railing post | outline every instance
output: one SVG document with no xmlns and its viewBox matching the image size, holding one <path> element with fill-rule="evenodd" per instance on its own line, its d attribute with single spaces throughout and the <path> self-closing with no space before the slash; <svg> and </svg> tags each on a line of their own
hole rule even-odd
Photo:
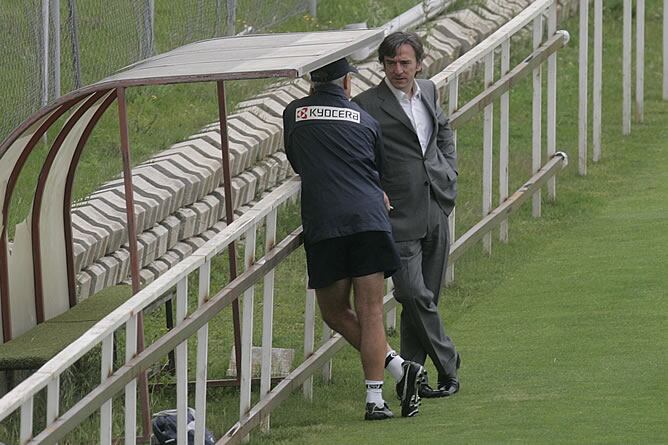
<svg viewBox="0 0 668 445">
<path fill-rule="evenodd" d="M 177 423 L 177 443 L 188 443 L 187 434 L 188 388 L 188 363 L 187 340 L 177 345 L 175 349 L 176 363 L 176 393 Z M 180 325 L 186 318 L 188 302 L 188 276 L 186 275 L 177 283 L 176 302 L 176 326 Z"/>
<path fill-rule="evenodd" d="M 331 383 L 332 375 L 332 361 L 330 358 L 322 368 L 322 374 L 323 380 L 327 383 Z M 323 327 L 322 344 L 326 343 L 331 338 L 333 334 L 333 330 L 328 326 L 326 322 L 323 321 L 322 325 Z"/>
<path fill-rule="evenodd" d="M 33 426 L 34 404 L 34 397 L 29 397 L 31 398 L 22 404 L 20 416 L 21 416 L 20 425 L 20 443 L 23 444 L 27 443 L 33 436 Z"/>
<path fill-rule="evenodd" d="M 541 73 L 542 67 L 538 66 L 533 71 L 533 90 L 532 111 L 533 115 L 532 120 L 533 124 L 532 129 L 532 174 L 537 173 L 541 167 L 541 163 L 542 111 L 542 77 Z M 533 21 L 533 49 L 536 50 L 541 44 L 543 31 L 542 20 L 542 15 L 538 15 Z M 541 214 L 541 190 L 539 189 L 533 194 L 532 201 L 532 215 L 539 218 Z"/>
<path fill-rule="evenodd" d="M 623 135 L 629 135 L 631 131 L 631 78 L 632 48 L 631 44 L 632 34 L 632 4 L 631 0 L 624 0 L 623 15 L 623 127 L 622 129 Z"/>
<path fill-rule="evenodd" d="M 459 77 L 457 74 L 449 84 L 448 89 L 449 98 L 448 99 L 448 117 L 452 115 L 458 108 L 458 93 Z M 450 244 L 454 243 L 455 239 L 456 208 L 453 208 L 448 220 L 449 230 Z M 455 269 L 454 262 L 449 262 L 445 272 L 445 284 L 453 282 L 455 275 Z M 453 142 L 456 151 L 457 143 L 457 130 L 453 129 Z"/>
<path fill-rule="evenodd" d="M 594 55 L 593 92 L 593 161 L 598 162 L 601 157 L 602 111 L 602 29 L 603 25 L 602 14 L 602 0 L 595 0 L 594 13 Z"/>
<path fill-rule="evenodd" d="M 509 197 L 509 104 L 509 93 L 505 92 L 500 99 L 500 111 L 499 124 L 500 128 L 499 139 L 500 150 L 499 155 L 499 203 L 503 203 Z M 500 75 L 503 76 L 509 72 L 510 64 L 510 39 L 505 39 L 501 46 L 501 70 Z M 508 243 L 508 218 L 500 223 L 499 234 L 499 240 L 504 243 Z"/>
<path fill-rule="evenodd" d="M 264 276 L 263 297 L 263 317 L 262 340 L 262 360 L 260 392 L 260 399 L 265 398 L 271 389 L 273 328 L 273 315 L 275 274 L 274 268 Z M 276 244 L 277 209 L 273 209 L 269 214 L 266 219 L 265 254 L 271 250 Z M 268 432 L 270 428 L 270 417 L 268 414 L 263 420 L 261 427 L 262 431 Z"/>
<path fill-rule="evenodd" d="M 315 311 L 316 302 L 315 291 L 312 289 L 307 289 L 306 294 L 304 328 L 304 359 L 306 359 L 312 355 L 314 351 Z M 309 401 L 313 400 L 313 375 L 306 379 L 303 385 L 303 396 Z"/>
<path fill-rule="evenodd" d="M 663 5 L 663 99 L 668 101 L 668 0 L 664 0 Z"/>
<path fill-rule="evenodd" d="M 578 160 L 579 174 L 583 176 L 587 174 L 587 122 L 588 118 L 587 111 L 588 89 L 588 16 L 589 4 L 588 0 L 580 0 L 579 40 L 579 111 L 578 115 L 579 127 L 579 156 Z"/>
<path fill-rule="evenodd" d="M 195 392 L 195 410 L 197 415 L 195 422 L 195 434 L 194 439 L 195 444 L 203 444 L 205 437 L 207 384 L 208 372 L 208 323 L 200 328 L 197 333 L 196 385 Z M 198 307 L 201 307 L 205 303 L 209 296 L 211 276 L 211 261 L 207 261 L 199 268 Z"/>
<path fill-rule="evenodd" d="M 137 378 L 133 378 L 125 387 L 124 423 L 125 441 L 125 445 L 132 445 L 136 444 L 136 416 L 137 394 Z M 137 351 L 137 332 L 138 314 L 133 314 L 126 323 L 126 340 L 125 363 L 129 362 L 135 355 Z"/>
<path fill-rule="evenodd" d="M 484 109 L 483 149 L 482 182 L 482 217 L 488 216 L 492 209 L 492 179 L 493 157 L 493 103 L 489 103 Z M 494 51 L 485 56 L 484 67 L 484 89 L 488 88 L 493 84 L 494 76 Z M 483 249 L 487 254 L 491 254 L 492 244 L 492 233 L 487 233 L 483 239 Z"/>
<path fill-rule="evenodd" d="M 550 159 L 556 152 L 556 123 L 557 101 L 557 55 L 555 51 L 547 60 L 547 134 L 547 158 Z M 557 1 L 554 0 L 548 10 L 547 35 L 548 39 L 553 37 L 557 30 Z M 556 175 L 548 180 L 547 185 L 548 199 L 552 201 L 556 200 Z"/>
<path fill-rule="evenodd" d="M 60 375 L 56 375 L 48 384 L 47 389 L 47 403 L 46 422 L 47 428 L 55 421 L 59 414 L 60 392 Z"/>
<path fill-rule="evenodd" d="M 644 122 L 644 63 L 645 41 L 645 0 L 637 0 L 636 15 L 636 98 L 636 121 L 640 123 Z"/>
<path fill-rule="evenodd" d="M 241 346 L 241 369 L 240 392 L 240 419 L 247 419 L 251 406 L 252 364 L 253 321 L 254 293 L 254 286 L 251 286 L 244 292 L 243 299 Z M 255 223 L 245 234 L 246 238 L 244 254 L 245 270 L 247 270 L 255 263 L 255 252 L 257 225 Z M 244 441 L 248 440 L 247 436 Z"/>
<path fill-rule="evenodd" d="M 112 441 L 112 415 L 113 399 L 109 399 L 100 407 L 100 445 L 111 445 Z M 102 342 L 101 365 L 101 383 L 105 382 L 113 372 L 113 344 L 114 336 L 113 332 L 111 334 L 104 338 Z"/>
</svg>

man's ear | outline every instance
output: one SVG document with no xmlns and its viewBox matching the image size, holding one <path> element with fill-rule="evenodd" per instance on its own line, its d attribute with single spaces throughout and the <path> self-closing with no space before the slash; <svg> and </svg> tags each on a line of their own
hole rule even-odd
<svg viewBox="0 0 668 445">
<path fill-rule="evenodd" d="M 344 78 L 343 81 L 343 88 L 349 99 L 352 95 L 352 75 L 349 73 L 347 73 Z"/>
</svg>

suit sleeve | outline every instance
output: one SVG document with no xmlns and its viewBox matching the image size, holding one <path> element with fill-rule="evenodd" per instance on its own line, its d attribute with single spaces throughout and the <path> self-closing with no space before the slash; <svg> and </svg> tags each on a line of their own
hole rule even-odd
<svg viewBox="0 0 668 445">
<path fill-rule="evenodd" d="M 438 91 L 433 83 L 434 89 L 434 108 L 436 112 L 437 123 L 438 127 L 437 131 L 437 145 L 449 164 L 456 173 L 457 171 L 457 158 L 454 141 L 454 135 L 450 125 L 449 119 L 445 115 L 442 109 L 438 96 Z"/>
<path fill-rule="evenodd" d="M 381 125 L 377 125 L 376 139 L 374 147 L 375 164 L 380 178 L 382 178 L 382 171 L 384 160 L 384 149 L 382 133 L 380 126 Z"/>
</svg>

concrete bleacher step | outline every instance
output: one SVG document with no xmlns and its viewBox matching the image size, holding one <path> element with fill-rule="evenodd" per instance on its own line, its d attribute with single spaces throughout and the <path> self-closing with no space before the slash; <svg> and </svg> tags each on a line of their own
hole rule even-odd
<svg viewBox="0 0 668 445">
<path fill-rule="evenodd" d="M 225 227 L 224 220 L 225 195 L 222 185 L 196 202 L 179 209 L 167 218 L 150 229 L 138 234 L 138 253 L 141 267 L 146 268 L 159 259 L 172 265 L 174 257 L 170 254 L 166 260 L 164 256 L 185 240 L 197 244 L 197 240 L 191 240 L 212 229 L 216 233 Z M 234 178 L 232 184 L 235 208 L 241 209 L 292 175 L 286 156 L 281 151 L 268 157 L 248 171 L 243 172 Z M 126 279 L 129 271 L 130 261 L 128 246 L 124 244 L 117 250 L 98 259 L 79 273 L 77 277 L 78 289 L 78 299 L 82 300 L 109 286 Z M 142 271 L 142 279 L 146 284 L 157 277 L 154 273 L 149 280 L 146 277 L 147 272 Z M 154 265 L 153 269 L 165 272 L 159 265 Z M 176 255 L 179 262 L 184 255 Z"/>
<path fill-rule="evenodd" d="M 142 281 L 147 282 L 154 279 L 206 240 L 207 236 L 224 228 L 225 198 L 222 186 L 221 147 L 219 122 L 212 122 L 186 140 L 174 145 L 133 169 L 133 179 L 135 186 L 135 203 Z M 254 97 L 239 103 L 235 112 L 228 116 L 227 128 L 231 163 L 233 207 L 239 211 L 255 199 L 293 174 L 283 151 L 282 114 L 288 102 L 308 94 L 310 84 L 304 78 L 276 83 Z M 81 300 L 127 278 L 129 269 L 123 181 L 118 179 L 104 185 L 72 210 L 73 242 L 78 291 L 77 298 Z M 440 16 L 416 31 L 425 39 L 424 75 L 431 77 L 481 41 L 529 5 L 532 0 L 487 0 L 468 8 Z M 358 64 L 359 73 L 353 80 L 353 94 L 357 94 L 379 83 L 383 78 L 382 67 L 371 53 L 368 61 Z M 559 18 L 565 17 L 577 10 L 578 2 L 574 0 L 560 1 Z"/>
</svg>

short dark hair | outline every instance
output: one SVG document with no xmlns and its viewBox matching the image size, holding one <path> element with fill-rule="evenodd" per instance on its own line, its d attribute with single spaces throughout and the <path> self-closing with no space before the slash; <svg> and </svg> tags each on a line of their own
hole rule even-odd
<svg viewBox="0 0 668 445">
<path fill-rule="evenodd" d="M 417 62 L 421 62 L 424 55 L 424 50 L 423 45 L 419 37 L 416 33 L 399 31 L 390 34 L 383 40 L 378 49 L 378 60 L 383 66 L 385 57 L 394 57 L 399 47 L 405 44 L 410 45 L 414 50 Z"/>
</svg>

